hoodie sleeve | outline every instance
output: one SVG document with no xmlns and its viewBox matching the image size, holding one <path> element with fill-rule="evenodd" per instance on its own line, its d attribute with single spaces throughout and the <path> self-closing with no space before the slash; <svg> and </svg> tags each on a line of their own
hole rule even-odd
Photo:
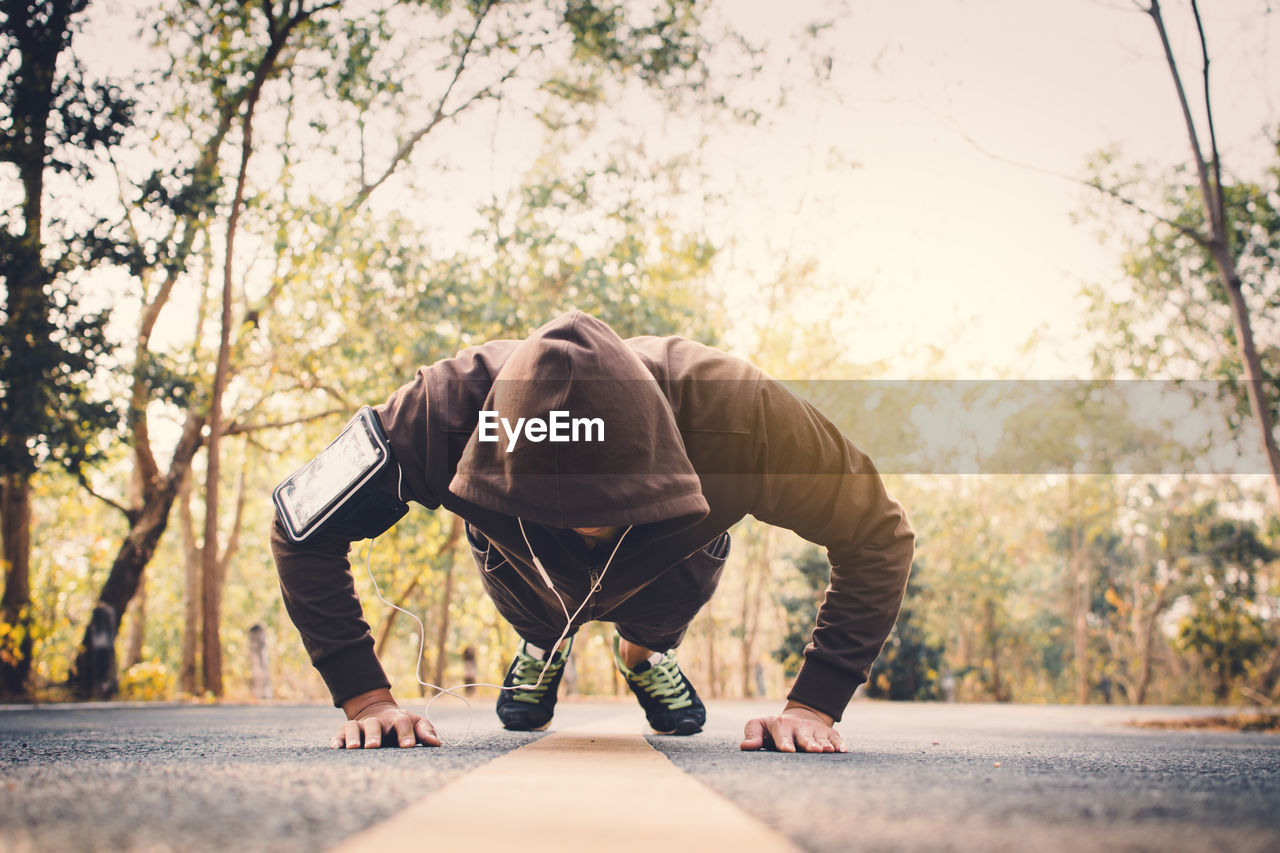
<svg viewBox="0 0 1280 853">
<path fill-rule="evenodd" d="M 902 507 L 889 496 L 873 463 L 818 411 L 774 381 L 762 383 L 759 419 L 761 483 L 752 514 L 763 522 L 787 528 L 826 549 L 833 569 L 802 666 L 787 698 L 812 706 L 839 720 L 858 685 L 864 682 L 899 613 L 913 555 L 914 537 Z"/>
<path fill-rule="evenodd" d="M 335 706 L 358 694 L 391 685 L 374 652 L 374 642 L 357 596 L 348 558 L 350 543 L 343 537 L 332 534 L 320 534 L 304 543 L 294 543 L 285 535 L 278 513 L 271 531 L 271 545 L 279 576 L 285 607 L 300 635 L 310 658 L 331 693 Z"/>
<path fill-rule="evenodd" d="M 286 609 L 298 631 L 310 658 L 331 693 L 335 706 L 358 694 L 391 685 L 374 652 L 374 642 L 357 594 L 348 556 L 352 542 L 336 533 L 321 533 L 300 544 L 288 539 L 277 513 L 270 539 Z M 393 393 L 386 403 L 375 408 L 391 445 L 398 467 L 387 472 L 378 483 L 380 489 L 434 508 L 439 505 L 427 483 L 428 438 L 426 396 L 426 368 L 416 378 Z"/>
</svg>

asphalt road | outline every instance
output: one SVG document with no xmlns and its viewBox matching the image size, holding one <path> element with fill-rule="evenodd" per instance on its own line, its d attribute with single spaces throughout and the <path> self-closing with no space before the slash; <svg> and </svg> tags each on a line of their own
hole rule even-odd
<svg viewBox="0 0 1280 853">
<path fill-rule="evenodd" d="M 1186 715 L 1186 709 L 1070 708 L 1034 706 L 910 705 L 856 701 L 839 727 L 852 748 L 846 755 L 743 754 L 735 748 L 745 719 L 777 708 L 776 703 L 714 703 L 706 732 L 692 738 L 648 738 L 673 763 L 808 850 L 1064 850 L 1280 850 L 1280 735 L 1143 730 L 1125 724 L 1132 719 Z M 324 748 L 341 717 L 333 708 L 270 706 L 0 710 L 0 851 L 323 850 L 396 813 L 467 771 L 540 737 L 501 731 L 485 699 L 471 716 L 466 743 L 447 748 L 342 752 Z M 473 851 L 519 849 L 519 815 L 494 815 L 491 823 L 477 827 Z M 556 718 L 556 730 L 635 707 L 629 704 L 564 704 Z M 461 738 L 469 725 L 466 712 L 445 708 L 432 713 L 447 737 Z M 620 820 L 662 820 L 661 791 L 651 801 L 620 810 Z M 424 827 L 421 848 L 432 849 L 429 825 Z M 564 802 L 565 820 L 573 820 L 573 802 Z M 673 850 L 678 850 L 679 828 L 672 827 Z"/>
<path fill-rule="evenodd" d="M 736 718 L 745 719 L 751 707 L 721 706 L 707 733 L 709 744 L 654 738 L 650 741 L 677 765 L 809 849 L 819 851 L 1133 851 L 1280 851 L 1280 735 L 1154 730 L 1129 725 L 1135 718 L 1164 719 L 1216 712 L 1207 710 L 854 702 L 839 727 L 851 750 L 846 755 L 740 755 L 707 747 L 736 740 Z"/>
</svg>

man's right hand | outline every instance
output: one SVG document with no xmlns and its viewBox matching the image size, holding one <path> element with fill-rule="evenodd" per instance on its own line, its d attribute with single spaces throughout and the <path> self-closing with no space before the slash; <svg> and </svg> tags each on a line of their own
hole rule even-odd
<svg viewBox="0 0 1280 853">
<path fill-rule="evenodd" d="M 376 749 L 383 745 L 384 736 L 388 736 L 387 745 L 397 745 L 401 747 L 412 747 L 419 743 L 428 746 L 440 746 L 441 742 L 434 729 L 425 717 L 400 709 L 389 689 L 380 688 L 355 696 L 343 703 L 343 708 L 348 718 L 341 731 L 330 743 L 332 749 Z"/>
</svg>

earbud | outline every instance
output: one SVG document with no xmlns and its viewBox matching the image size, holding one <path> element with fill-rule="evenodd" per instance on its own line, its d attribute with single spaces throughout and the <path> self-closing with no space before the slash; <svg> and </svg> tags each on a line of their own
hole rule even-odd
<svg viewBox="0 0 1280 853">
<path fill-rule="evenodd" d="M 554 592 L 556 592 L 552 580 L 536 555 L 533 558 L 533 562 L 536 569 L 539 573 L 547 587 Z"/>
<path fill-rule="evenodd" d="M 523 538 L 528 549 L 534 566 L 546 585 L 560 601 L 567 618 L 568 614 L 567 608 L 555 587 L 549 575 L 533 550 L 523 526 L 522 518 L 517 517 L 517 522 Z"/>
</svg>

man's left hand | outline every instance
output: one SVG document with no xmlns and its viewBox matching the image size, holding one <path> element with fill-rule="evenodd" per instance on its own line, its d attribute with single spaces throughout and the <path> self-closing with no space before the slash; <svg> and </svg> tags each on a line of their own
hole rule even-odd
<svg viewBox="0 0 1280 853">
<path fill-rule="evenodd" d="M 752 719 L 747 722 L 744 731 L 744 740 L 739 744 L 742 751 L 770 749 L 782 752 L 846 752 L 847 748 L 838 732 L 833 728 L 834 722 L 833 718 L 808 706 L 793 701 L 788 703 L 780 715 Z"/>
</svg>

